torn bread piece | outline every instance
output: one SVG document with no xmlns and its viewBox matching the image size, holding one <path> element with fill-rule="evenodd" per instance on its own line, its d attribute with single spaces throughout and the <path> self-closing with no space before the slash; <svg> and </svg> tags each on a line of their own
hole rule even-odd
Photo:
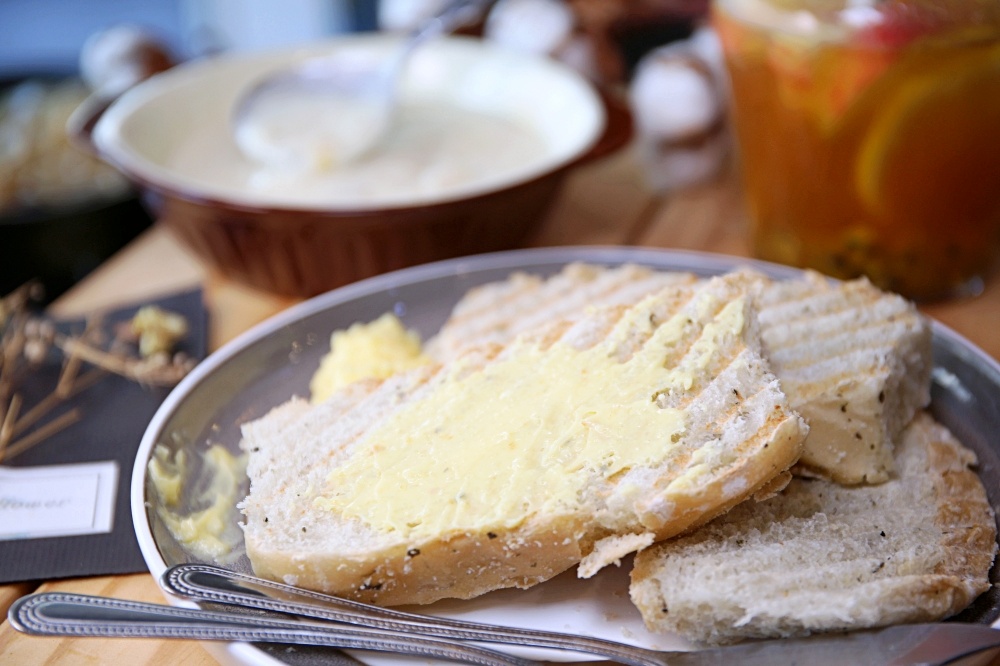
<svg viewBox="0 0 1000 666">
<path fill-rule="evenodd" d="M 884 626 L 897 623 L 937 621 L 957 613 L 990 587 L 989 572 L 997 549 L 995 519 L 982 484 L 974 471 L 975 455 L 925 413 L 920 413 L 905 430 L 896 449 L 896 474 L 883 485 L 846 487 L 821 479 L 795 478 L 781 494 L 765 502 L 747 502 L 689 535 L 663 542 L 636 555 L 630 594 L 651 631 L 675 633 L 701 644 L 722 644 L 749 638 L 774 638 Z"/>
<path fill-rule="evenodd" d="M 297 399 L 244 426 L 242 447 L 249 452 L 250 493 L 244 502 L 246 551 L 258 575 L 309 588 L 382 605 L 428 603 L 443 598 L 470 598 L 498 588 L 532 586 L 574 566 L 589 555 L 587 574 L 633 550 L 707 522 L 762 488 L 796 462 L 808 427 L 791 409 L 761 354 L 753 302 L 761 280 L 749 274 L 735 274 L 691 285 L 667 288 L 629 307 L 592 310 L 574 322 L 555 323 L 506 345 L 477 349 L 444 366 L 425 366 L 388 379 L 357 382 L 317 406 Z"/>
<path fill-rule="evenodd" d="M 811 429 L 799 471 L 821 475 L 846 484 L 884 482 L 892 469 L 892 443 L 916 412 L 930 404 L 931 326 L 909 301 L 878 289 L 864 278 L 848 282 L 834 282 L 809 270 L 800 278 L 781 281 L 768 279 L 758 307 L 764 351 L 794 407 L 805 417 Z M 686 283 L 697 279 L 689 273 L 656 272 L 648 268 L 628 265 L 612 268 L 573 263 L 550 279 L 521 275 L 471 291 L 455 308 L 452 316 L 427 346 L 429 355 L 440 360 L 452 358 L 466 346 L 486 341 L 504 344 L 513 332 L 529 330 L 555 309 L 565 318 L 580 317 L 587 307 L 634 302 L 667 281 Z"/>
</svg>

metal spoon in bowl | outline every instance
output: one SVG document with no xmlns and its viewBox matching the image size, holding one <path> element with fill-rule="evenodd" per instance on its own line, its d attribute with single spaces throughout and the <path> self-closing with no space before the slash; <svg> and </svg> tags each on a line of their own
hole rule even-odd
<svg viewBox="0 0 1000 666">
<path fill-rule="evenodd" d="M 436 14 L 422 22 L 405 38 L 399 49 L 388 58 L 378 58 L 350 50 L 310 59 L 266 77 L 238 100 L 233 117 L 233 137 L 246 157 L 265 166 L 285 170 L 320 170 L 333 168 L 361 158 L 380 142 L 393 122 L 399 81 L 412 53 L 421 45 L 432 38 L 450 32 L 478 16 L 489 0 L 448 0 Z"/>
</svg>

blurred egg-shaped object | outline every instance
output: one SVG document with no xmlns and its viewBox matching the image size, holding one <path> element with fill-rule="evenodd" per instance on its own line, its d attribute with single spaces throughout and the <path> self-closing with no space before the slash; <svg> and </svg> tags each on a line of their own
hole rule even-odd
<svg viewBox="0 0 1000 666">
<path fill-rule="evenodd" d="M 585 32 L 572 5 L 564 0 L 498 0 L 489 11 L 484 26 L 483 37 L 507 48 L 551 57 L 563 62 L 593 80 L 602 79 L 602 69 L 598 62 L 599 57 L 591 36 Z"/>
<path fill-rule="evenodd" d="M 507 47 L 523 51 L 541 54 L 555 54 L 572 38 L 575 27 L 575 18 L 572 10 L 563 0 L 499 0 L 488 15 L 484 31 L 486 37 Z"/>
<path fill-rule="evenodd" d="M 94 34 L 87 39 L 81 50 L 79 61 L 81 77 L 91 90 L 109 96 L 114 96 L 154 74 L 169 68 L 174 64 L 172 56 L 160 40 L 148 30 L 137 26 L 124 24 L 112 27 Z"/>
<path fill-rule="evenodd" d="M 729 136 L 726 125 L 726 96 L 721 70 L 721 56 L 716 35 L 709 27 L 698 28 L 688 39 L 676 41 L 652 51 L 641 59 L 629 86 L 629 97 L 636 125 L 638 151 L 651 185 L 660 190 L 671 190 L 705 181 L 717 174 L 729 156 Z"/>
</svg>

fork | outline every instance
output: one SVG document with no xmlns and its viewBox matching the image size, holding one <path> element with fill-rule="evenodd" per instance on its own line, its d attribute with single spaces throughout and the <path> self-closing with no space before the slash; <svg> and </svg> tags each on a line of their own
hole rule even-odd
<svg viewBox="0 0 1000 666">
<path fill-rule="evenodd" d="M 702 666 L 716 664 L 720 666 L 786 663 L 799 659 L 811 664 L 860 664 L 910 666 L 918 664 L 944 664 L 1000 645 L 1000 632 L 985 625 L 954 623 L 900 625 L 876 631 L 856 632 L 791 640 L 787 639 L 752 642 L 736 646 L 690 652 L 662 652 L 592 637 L 491 625 L 429 616 L 387 609 L 306 590 L 205 564 L 181 564 L 167 569 L 159 583 L 169 593 L 186 599 L 247 607 L 420 636 L 555 649 L 587 654 L 635 666 Z"/>
</svg>

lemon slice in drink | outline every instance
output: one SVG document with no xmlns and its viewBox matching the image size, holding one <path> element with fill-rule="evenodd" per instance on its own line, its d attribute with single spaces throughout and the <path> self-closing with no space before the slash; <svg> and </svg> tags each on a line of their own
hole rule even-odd
<svg viewBox="0 0 1000 666">
<path fill-rule="evenodd" d="M 985 150 L 998 154 L 996 139 L 1000 116 L 1000 46 L 960 48 L 954 56 L 944 56 L 920 72 L 901 77 L 882 105 L 860 146 L 855 165 L 855 183 L 860 200 L 872 211 L 880 213 L 890 209 L 903 197 L 932 197 L 932 193 L 919 190 L 943 178 L 960 179 L 973 162 L 963 155 L 980 154 Z"/>
</svg>

